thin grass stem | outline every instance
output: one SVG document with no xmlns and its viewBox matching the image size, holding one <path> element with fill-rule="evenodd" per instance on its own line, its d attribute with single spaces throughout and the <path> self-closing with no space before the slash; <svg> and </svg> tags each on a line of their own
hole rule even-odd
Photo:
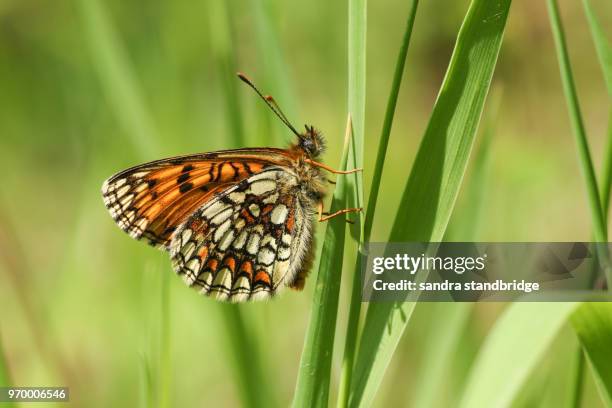
<svg viewBox="0 0 612 408">
<path fill-rule="evenodd" d="M 587 140 L 586 132 L 581 113 L 567 48 L 565 36 L 556 0 L 547 0 L 549 14 L 559 65 L 562 83 L 568 107 L 570 120 L 578 152 L 579 162 L 585 182 L 588 202 L 590 209 L 594 237 L 597 242 L 607 242 L 607 227 L 603 213 L 599 191 L 594 168 Z M 607 247 L 603 245 L 596 245 L 599 254 L 599 258 L 606 275 L 608 282 L 612 282 L 612 272 Z"/>
<path fill-rule="evenodd" d="M 366 213 L 364 231 L 364 242 L 368 242 L 371 236 L 371 232 L 378 199 L 381 180 L 391 131 L 395 115 L 396 107 L 403 75 L 412 33 L 418 5 L 418 0 L 412 0 L 406 22 L 405 29 L 396 62 L 393 79 L 387 103 L 385 115 L 378 147 L 376 159 L 371 184 Z"/>
</svg>

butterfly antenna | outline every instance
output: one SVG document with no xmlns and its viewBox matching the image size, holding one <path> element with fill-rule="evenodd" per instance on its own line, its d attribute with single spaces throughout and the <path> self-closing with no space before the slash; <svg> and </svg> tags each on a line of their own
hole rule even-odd
<svg viewBox="0 0 612 408">
<path fill-rule="evenodd" d="M 273 97 L 269 95 L 263 95 L 259 90 L 252 82 L 248 77 L 242 73 L 238 72 L 237 75 L 240 79 L 253 89 L 266 104 L 280 119 L 296 136 L 301 137 L 299 133 L 290 122 Z"/>
</svg>

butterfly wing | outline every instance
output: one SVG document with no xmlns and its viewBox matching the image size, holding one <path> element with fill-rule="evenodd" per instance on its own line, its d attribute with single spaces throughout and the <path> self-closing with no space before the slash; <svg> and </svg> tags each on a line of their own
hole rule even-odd
<svg viewBox="0 0 612 408">
<path fill-rule="evenodd" d="M 284 167 L 270 167 L 224 191 L 206 203 L 184 222 L 173 236 L 170 249 L 173 267 L 178 274 L 182 276 L 187 284 L 216 299 L 234 302 L 264 299 L 274 295 L 276 291 L 285 286 L 300 287 L 304 275 L 303 270 L 312 251 L 312 210 L 302 204 L 296 191 L 299 186 L 299 179 Z"/>
<path fill-rule="evenodd" d="M 264 149 L 239 149 L 169 158 L 148 163 L 128 169 L 117 174 L 105 181 L 102 188 L 104 203 L 117 224 L 132 237 L 136 239 L 146 238 L 150 244 L 162 248 L 167 248 L 172 234 L 179 225 L 203 204 L 222 191 L 272 165 L 285 165 L 290 158 L 288 152 L 280 149 L 266 148 Z"/>
</svg>

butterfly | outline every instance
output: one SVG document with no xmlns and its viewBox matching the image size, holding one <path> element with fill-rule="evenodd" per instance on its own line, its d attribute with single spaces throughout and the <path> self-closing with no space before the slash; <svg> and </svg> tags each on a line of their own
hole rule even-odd
<svg viewBox="0 0 612 408">
<path fill-rule="evenodd" d="M 296 131 L 271 95 L 263 95 L 243 73 L 237 76 L 250 86 L 297 138 L 287 149 L 271 148 L 245 148 L 173 157 L 142 164 L 117 173 L 104 182 L 102 188 L 103 201 L 114 221 L 133 238 L 146 241 L 153 246 L 169 252 L 173 269 L 188 285 L 217 300 L 233 302 L 268 299 L 286 287 L 302 290 L 313 261 L 315 221 L 326 221 L 336 216 L 362 210 L 358 208 L 348 208 L 330 214 L 323 212 L 323 201 L 328 181 L 324 171 L 339 174 L 346 174 L 362 170 L 337 171 L 317 161 L 326 148 L 320 131 L 307 124 L 303 133 Z"/>
</svg>

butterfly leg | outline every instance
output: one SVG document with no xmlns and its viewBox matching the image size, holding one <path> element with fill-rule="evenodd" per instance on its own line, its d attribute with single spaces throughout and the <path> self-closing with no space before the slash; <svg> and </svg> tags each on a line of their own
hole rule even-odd
<svg viewBox="0 0 612 408">
<path fill-rule="evenodd" d="M 327 221 L 337 216 L 344 214 L 357 212 L 361 212 L 363 208 L 347 208 L 331 213 L 327 212 L 323 212 L 323 203 L 319 201 L 318 210 L 319 216 L 318 221 L 323 222 Z M 353 222 L 349 220 L 345 221 L 349 223 Z"/>
</svg>

